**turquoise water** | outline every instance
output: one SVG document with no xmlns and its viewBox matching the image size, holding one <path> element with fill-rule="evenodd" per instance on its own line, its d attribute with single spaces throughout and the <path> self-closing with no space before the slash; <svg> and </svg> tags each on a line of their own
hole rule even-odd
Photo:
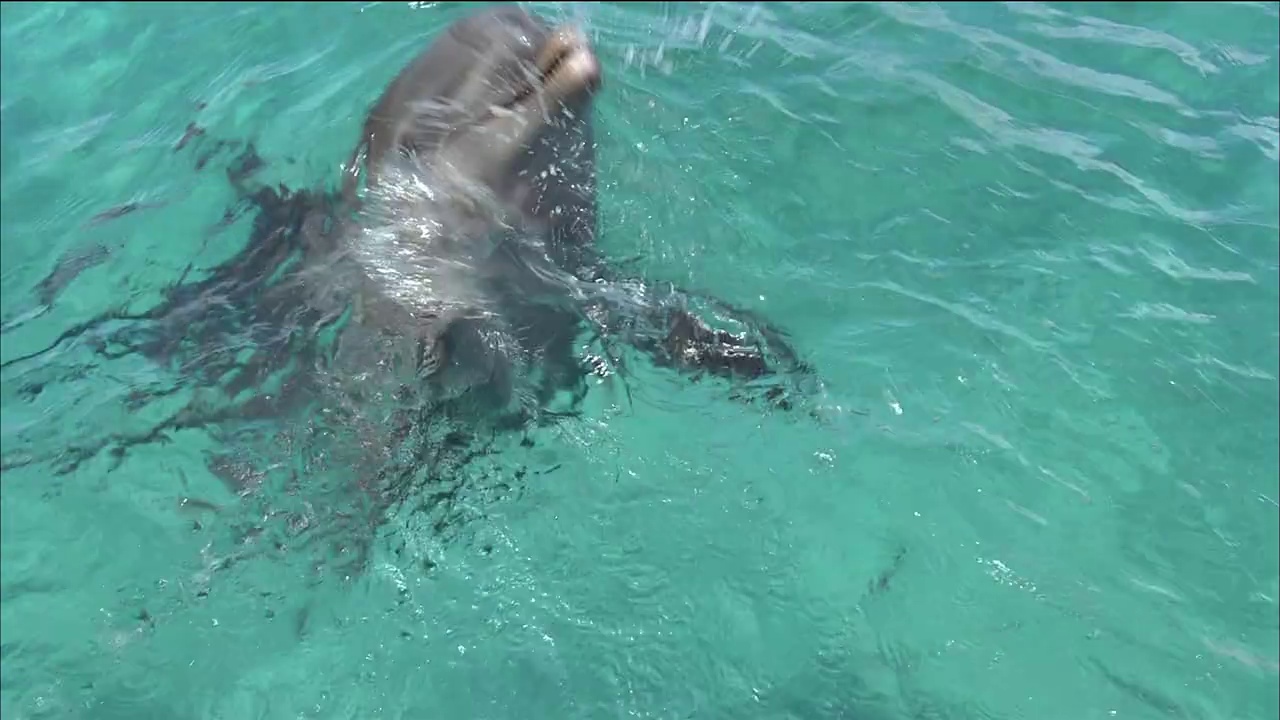
<svg viewBox="0 0 1280 720">
<path fill-rule="evenodd" d="M 608 83 L 597 107 L 602 246 L 651 278 L 673 281 L 758 310 L 785 329 L 826 380 L 824 422 L 735 404 L 726 385 L 646 369 L 633 383 L 634 403 L 597 391 L 583 420 L 484 458 L 485 473 L 521 486 L 505 495 L 480 482 L 447 532 L 392 516 L 363 574 L 311 566 L 306 553 L 242 554 L 226 539 L 258 511 L 205 468 L 220 441 L 194 428 L 116 456 L 108 448 L 59 476 L 71 452 L 113 433 L 146 431 L 182 403 L 170 397 L 139 407 L 133 391 L 164 383 L 171 373 L 132 356 L 101 362 L 79 343 L 4 369 L 0 716 L 15 719 L 356 718 L 1120 718 L 1271 719 L 1280 712 L 1277 368 L 1280 364 L 1280 8 L 1275 4 L 708 4 L 530 5 L 548 17 L 579 16 L 595 38 Z M 463 4 L 60 4 L 4 3 L 0 98 L 4 361 L 44 348 L 66 329 L 124 301 L 144 309 L 193 262 L 204 268 L 232 255 L 249 237 L 245 222 L 210 234 L 232 199 L 217 158 L 202 172 L 172 146 L 196 119 L 214 137 L 255 141 L 271 179 L 297 188 L 335 182 L 369 104 L 412 54 L 466 8 Z M 289 445 L 271 461 L 303 468 L 298 506 L 325 502 L 323 474 Z M 84 267 L 44 308 L 39 284 L 66 256 Z M 129 201 L 145 207 L 107 222 L 90 218 Z"/>
</svg>

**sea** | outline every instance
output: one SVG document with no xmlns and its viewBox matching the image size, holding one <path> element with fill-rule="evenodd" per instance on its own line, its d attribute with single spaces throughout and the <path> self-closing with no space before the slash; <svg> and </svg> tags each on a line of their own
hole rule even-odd
<svg viewBox="0 0 1280 720">
<path fill-rule="evenodd" d="M 219 392 L 200 369 L 254 347 L 186 348 L 174 364 L 108 342 L 108 334 L 144 325 L 147 311 L 256 243 L 254 212 L 230 183 L 238 152 L 256 151 L 255 182 L 283 193 L 336 188 L 370 106 L 407 62 L 479 3 L 0 3 L 0 382 L 0 715 L 6 720 L 714 720 L 1274 720 L 1280 712 L 1280 7 L 1278 2 L 1168 3 L 524 3 L 550 24 L 576 22 L 589 36 L 604 70 L 594 114 L 600 250 L 625 272 L 746 308 L 783 332 L 822 386 L 790 409 L 746 400 L 738 381 L 680 373 L 634 356 L 625 383 L 594 383 L 574 417 L 520 434 L 501 432 L 356 521 L 355 481 L 379 470 L 359 451 L 395 444 L 360 402 L 288 416 L 198 423 L 189 409 Z M 242 400 L 278 392 L 266 383 L 235 385 Z M 420 449 L 443 452 L 449 439 L 427 433 Z M 193 329 L 216 301 L 191 301 Z"/>
</svg>

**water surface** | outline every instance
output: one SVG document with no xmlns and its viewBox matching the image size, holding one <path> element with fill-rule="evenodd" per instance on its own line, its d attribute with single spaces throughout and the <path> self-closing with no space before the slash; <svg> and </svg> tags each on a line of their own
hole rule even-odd
<svg viewBox="0 0 1280 720">
<path fill-rule="evenodd" d="M 72 456 L 110 433 L 146 431 L 189 399 L 182 393 L 139 406 L 136 391 L 174 384 L 172 373 L 131 355 L 105 363 L 77 343 L 4 370 L 0 713 L 6 718 L 961 718 L 1276 718 L 1280 667 L 1277 370 L 1280 365 L 1280 8 L 1274 3 L 1186 4 L 533 4 L 538 13 L 581 19 L 597 43 L 608 81 L 598 107 L 602 247 L 651 279 L 672 281 L 757 310 L 784 327 L 827 382 L 825 423 L 735 404 L 726 385 L 640 370 L 631 403 L 602 391 L 589 396 L 586 417 L 523 448 L 512 442 L 468 472 L 517 483 L 519 493 L 475 491 L 445 534 L 397 515 L 383 530 L 367 571 L 353 577 L 309 566 L 306 553 L 233 557 L 227 538 L 255 512 L 207 469 L 207 458 L 228 448 L 198 428 L 126 452 Z M 1 47 L 3 360 L 41 349 L 70 327 L 121 303 L 144 310 L 193 263 L 204 269 L 233 255 L 249 237 L 245 222 L 212 232 L 232 199 L 221 155 L 202 172 L 172 146 L 195 120 L 213 137 L 254 141 L 271 180 L 299 188 L 335 182 L 369 104 L 411 55 L 467 7 L 463 4 L 3 4 Z M 320 502 L 329 477 L 285 447 L 275 458 L 305 470 L 297 507 Z"/>
</svg>

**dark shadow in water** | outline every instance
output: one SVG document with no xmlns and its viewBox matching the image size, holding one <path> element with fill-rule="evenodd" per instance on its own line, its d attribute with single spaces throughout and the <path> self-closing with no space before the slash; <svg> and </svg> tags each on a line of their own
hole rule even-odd
<svg viewBox="0 0 1280 720">
<path fill-rule="evenodd" d="M 173 372 L 174 385 L 132 389 L 127 403 L 136 411 L 161 398 L 195 390 L 193 401 L 143 432 L 106 434 L 81 445 L 55 450 L 54 474 L 67 475 L 98 454 L 108 452 L 118 465 L 133 447 L 170 441 L 180 430 L 206 429 L 230 450 L 209 460 L 209 468 L 254 509 L 237 528 L 236 546 L 254 545 L 254 553 L 318 543 L 327 559 L 343 558 L 340 576 L 355 576 L 363 569 L 379 524 L 391 509 L 409 503 L 414 511 L 432 514 L 431 528 L 448 535 L 465 482 L 462 469 L 493 450 L 499 437 L 523 436 L 522 446 L 534 444 L 529 429 L 576 417 L 591 375 L 625 375 L 626 366 L 611 340 L 619 339 L 658 366 L 677 369 L 695 380 L 708 375 L 733 379 L 733 398 L 791 411 L 794 397 L 777 377 L 813 379 L 813 373 L 779 332 L 749 312 L 667 287 L 668 302 L 639 306 L 584 308 L 582 316 L 596 316 L 600 356 L 571 357 L 569 342 L 562 357 L 542 357 L 550 383 L 537 394 L 541 413 L 478 417 L 459 400 L 426 402 L 414 386 L 362 388 L 333 373 L 334 340 L 349 321 L 349 308 L 316 308 L 296 283 L 308 246 L 335 226 L 341 204 L 338 192 L 253 184 L 254 177 L 266 164 L 251 143 L 213 139 L 193 122 L 173 150 L 194 153 L 196 170 L 206 170 L 216 158 L 232 155 L 225 172 L 238 197 L 205 239 L 247 215 L 253 219 L 248 241 L 240 251 L 198 280 L 189 280 L 190 265 L 153 308 L 138 314 L 115 308 L 65 331 L 43 350 L 3 361 L 2 369 L 32 360 L 69 343 L 78 343 L 104 361 L 136 353 Z M 78 274 L 106 257 L 91 251 L 60 262 L 40 288 L 41 302 L 48 306 Z M 696 303 L 749 329 L 739 334 L 717 329 L 686 308 Z M 282 448 L 290 458 L 307 453 L 323 458 L 312 465 L 270 473 L 261 468 L 278 464 Z M 587 271 L 595 281 L 622 282 L 599 256 Z M 0 472 L 47 459 L 21 453 L 0 460 Z M 147 208 L 123 206 L 95 217 L 99 223 Z M 33 399 L 52 379 L 23 384 L 19 394 Z M 527 470 L 512 467 L 499 485 L 517 486 Z M 569 407 L 552 412 L 547 406 L 568 389 Z M 93 364 L 70 368 L 67 376 L 84 376 Z M 371 412 L 372 396 L 391 409 Z M 243 555 L 237 550 L 226 555 L 228 565 Z"/>
</svg>

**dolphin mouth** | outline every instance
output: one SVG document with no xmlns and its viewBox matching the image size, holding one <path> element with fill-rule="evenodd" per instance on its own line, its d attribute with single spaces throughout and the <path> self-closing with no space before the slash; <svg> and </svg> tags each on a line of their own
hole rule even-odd
<svg viewBox="0 0 1280 720">
<path fill-rule="evenodd" d="M 581 92 L 593 92 L 599 89 L 602 82 L 602 73 L 599 61 L 583 31 L 575 25 L 563 25 L 553 30 L 538 53 L 534 63 L 535 76 L 517 92 L 506 107 L 513 108 L 531 99 L 540 92 L 563 103 Z"/>
</svg>

